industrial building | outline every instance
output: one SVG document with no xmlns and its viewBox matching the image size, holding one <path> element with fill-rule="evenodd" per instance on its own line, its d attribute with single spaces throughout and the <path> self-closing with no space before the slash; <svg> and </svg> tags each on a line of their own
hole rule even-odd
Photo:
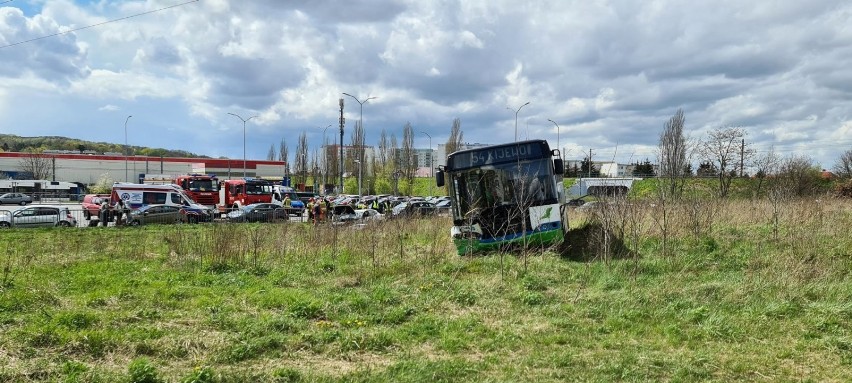
<svg viewBox="0 0 852 383">
<path fill-rule="evenodd" d="M 160 174 L 189 174 L 193 173 L 214 174 L 222 179 L 249 177 L 283 178 L 285 174 L 285 161 L 247 160 L 237 159 L 191 158 L 178 158 L 143 156 L 137 155 L 126 157 L 118 153 L 100 154 L 88 154 L 63 152 L 38 154 L 14 152 L 0 152 L 0 172 L 4 178 L 29 178 L 24 163 L 33 160 L 34 155 L 50 169 L 48 179 L 55 181 L 77 182 L 90 185 L 94 184 L 103 179 L 119 182 L 138 182 L 139 174 L 155 173 Z"/>
</svg>

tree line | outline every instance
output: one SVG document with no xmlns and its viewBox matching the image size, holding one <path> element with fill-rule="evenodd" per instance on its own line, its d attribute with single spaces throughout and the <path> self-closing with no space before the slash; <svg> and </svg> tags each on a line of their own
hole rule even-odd
<svg viewBox="0 0 852 383">
<path fill-rule="evenodd" d="M 285 175 L 289 175 L 295 184 L 306 184 L 310 180 L 319 185 L 339 185 L 338 180 L 341 174 L 347 176 L 344 185 L 345 192 L 357 193 L 357 177 L 360 169 L 363 192 L 370 194 L 385 194 L 396 193 L 411 194 L 418 165 L 414 143 L 415 131 L 409 121 L 402 126 L 401 136 L 382 128 L 376 143 L 374 155 L 368 158 L 366 149 L 371 146 L 366 143 L 364 129 L 357 120 L 350 131 L 348 142 L 344 147 L 342 169 L 340 163 L 340 149 L 334 138 L 326 138 L 318 150 L 310 151 L 306 131 L 300 134 L 297 141 L 294 154 L 291 161 L 287 141 L 283 137 L 278 145 L 272 144 L 267 153 L 267 160 L 285 161 Z M 452 123 L 448 140 L 445 142 L 446 154 L 461 149 L 463 136 L 460 118 L 455 118 Z"/>
</svg>

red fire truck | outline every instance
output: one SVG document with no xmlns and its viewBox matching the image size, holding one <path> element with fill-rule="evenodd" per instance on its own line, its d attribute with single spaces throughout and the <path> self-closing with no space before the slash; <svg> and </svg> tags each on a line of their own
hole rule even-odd
<svg viewBox="0 0 852 383">
<path fill-rule="evenodd" d="M 221 181 L 219 185 L 219 211 L 224 213 L 231 209 L 237 209 L 243 206 L 255 203 L 271 203 L 273 198 L 273 184 L 269 181 L 261 179 L 251 178 L 246 178 L 242 179 L 234 179 Z"/>
<path fill-rule="evenodd" d="M 143 184 L 175 184 L 179 186 L 199 204 L 211 207 L 219 205 L 219 183 L 216 175 L 197 174 L 177 175 L 146 174 L 143 180 Z"/>
</svg>

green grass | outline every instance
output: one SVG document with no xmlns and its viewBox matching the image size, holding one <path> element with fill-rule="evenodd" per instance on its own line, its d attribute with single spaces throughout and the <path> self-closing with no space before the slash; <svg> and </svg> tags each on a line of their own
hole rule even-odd
<svg viewBox="0 0 852 383">
<path fill-rule="evenodd" d="M 0 264 L 12 273 L 0 290 L 0 381 L 101 382 L 131 381 L 310 382 L 601 381 L 852 381 L 852 241 L 846 231 L 852 222 L 849 204 L 841 204 L 822 215 L 786 215 L 783 237 L 774 241 L 764 219 L 738 215 L 740 206 L 726 207 L 711 233 L 698 239 L 676 230 L 671 239 L 672 256 L 659 257 L 660 238 L 649 224 L 629 257 L 579 262 L 553 248 L 526 260 L 514 253 L 458 258 L 447 234 L 450 223 L 447 219 L 388 223 L 372 230 L 317 228 L 300 224 L 264 225 L 209 225 L 112 229 L 48 230 L 10 230 L 0 232 Z"/>
</svg>

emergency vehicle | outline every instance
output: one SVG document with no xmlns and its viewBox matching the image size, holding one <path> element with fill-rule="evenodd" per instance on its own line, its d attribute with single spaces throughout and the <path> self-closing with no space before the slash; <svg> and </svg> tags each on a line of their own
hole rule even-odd
<svg viewBox="0 0 852 383">
<path fill-rule="evenodd" d="M 201 222 L 213 220 L 214 214 L 214 210 L 205 206 L 198 204 L 180 187 L 174 184 L 157 185 L 125 183 L 114 183 L 111 195 L 111 201 L 117 201 L 122 200 L 127 208 L 133 209 L 137 209 L 143 206 L 157 204 L 161 205 L 176 206 L 182 208 L 182 213 L 187 215 L 187 222 Z"/>
<path fill-rule="evenodd" d="M 266 180 L 247 177 L 248 178 L 225 180 L 220 182 L 219 187 L 219 201 L 218 208 L 220 212 L 225 213 L 233 209 L 239 209 L 240 207 L 255 203 L 272 203 L 273 197 L 273 184 Z"/>
<path fill-rule="evenodd" d="M 178 175 L 158 174 L 145 174 L 142 180 L 144 184 L 160 185 L 167 184 L 174 184 L 180 186 L 195 202 L 212 208 L 219 204 L 219 184 L 218 179 L 215 175 L 197 174 Z"/>
</svg>

